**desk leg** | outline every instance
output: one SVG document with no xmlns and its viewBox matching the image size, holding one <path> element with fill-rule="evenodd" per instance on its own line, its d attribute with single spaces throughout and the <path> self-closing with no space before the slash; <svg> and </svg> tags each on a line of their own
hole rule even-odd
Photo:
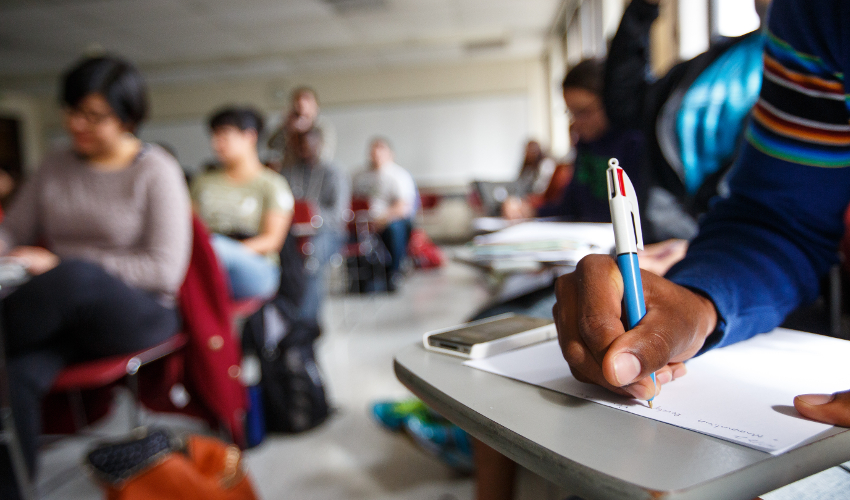
<svg viewBox="0 0 850 500">
<path fill-rule="evenodd" d="M 476 494 L 476 500 L 513 500 L 517 466 L 515 462 L 477 439 L 470 436 L 472 440 L 475 466 Z"/>
</svg>

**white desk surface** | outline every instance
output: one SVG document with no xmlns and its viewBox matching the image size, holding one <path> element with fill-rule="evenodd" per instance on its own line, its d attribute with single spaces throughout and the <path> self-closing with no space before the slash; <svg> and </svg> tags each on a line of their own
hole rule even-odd
<svg viewBox="0 0 850 500">
<path fill-rule="evenodd" d="M 587 499 L 622 499 L 747 500 L 846 461 L 850 460 L 850 430 L 837 428 L 824 438 L 777 456 L 586 401 L 463 366 L 461 358 L 429 352 L 417 343 L 397 353 L 394 366 L 398 379 L 427 404 L 475 437 L 529 469 Z"/>
</svg>

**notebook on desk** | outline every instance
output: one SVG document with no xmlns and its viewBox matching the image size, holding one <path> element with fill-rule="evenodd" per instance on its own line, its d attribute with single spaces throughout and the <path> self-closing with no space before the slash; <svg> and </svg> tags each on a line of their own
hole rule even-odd
<svg viewBox="0 0 850 500">
<path fill-rule="evenodd" d="M 793 407 L 794 395 L 809 393 L 831 393 L 850 388 L 850 372 L 847 368 L 847 361 L 850 357 L 850 342 L 838 339 L 784 329 L 777 329 L 730 346 L 714 350 L 687 362 L 688 374 L 664 386 L 652 409 L 644 402 L 620 396 L 594 385 L 579 382 L 572 376 L 556 340 L 483 359 L 467 361 L 465 365 L 587 400 L 630 413 L 727 440 L 776 455 L 838 431 L 832 426 L 808 420 L 799 415 Z"/>
</svg>

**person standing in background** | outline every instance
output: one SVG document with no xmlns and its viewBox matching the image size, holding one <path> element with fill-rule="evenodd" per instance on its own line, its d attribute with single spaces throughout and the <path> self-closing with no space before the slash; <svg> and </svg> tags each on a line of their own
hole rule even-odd
<svg viewBox="0 0 850 500">
<path fill-rule="evenodd" d="M 372 140 L 370 144 L 370 164 L 368 169 L 357 174 L 353 180 L 353 197 L 368 199 L 370 220 L 374 223 L 391 257 L 391 261 L 387 278 L 387 289 L 394 292 L 398 284 L 400 267 L 407 254 L 407 248 L 417 204 L 417 192 L 415 183 L 411 175 L 394 161 L 394 154 L 387 140 L 379 137 Z"/>
<path fill-rule="evenodd" d="M 322 149 L 322 133 L 319 129 L 313 128 L 293 136 L 293 150 L 297 160 L 293 165 L 283 168 L 281 172 L 288 182 L 296 200 L 308 203 L 314 214 L 320 218 L 315 234 L 311 236 L 312 252 L 304 262 L 307 273 L 307 284 L 301 309 L 301 317 L 310 320 L 318 320 L 321 303 L 326 292 L 325 282 L 327 265 L 334 254 L 338 253 L 346 237 L 346 225 L 344 219 L 344 211 L 350 208 L 350 189 L 347 177 L 334 166 L 322 160 L 320 156 Z"/>
<path fill-rule="evenodd" d="M 311 129 L 316 129 L 320 131 L 322 136 L 322 148 L 320 154 L 321 160 L 326 163 L 332 162 L 335 154 L 336 144 L 336 133 L 333 125 L 320 114 L 319 102 L 315 91 L 308 87 L 299 87 L 292 91 L 290 107 L 283 115 L 283 123 L 271 136 L 268 142 L 268 148 L 281 153 L 280 164 L 273 165 L 273 169 L 280 171 L 281 169 L 290 167 L 298 161 L 298 155 L 296 151 L 296 135 L 304 133 Z"/>
<path fill-rule="evenodd" d="M 232 107 L 218 111 L 210 118 L 211 144 L 223 168 L 203 174 L 195 179 L 191 186 L 191 194 L 197 213 L 212 232 L 211 243 L 220 262 L 228 274 L 231 294 L 234 299 L 271 296 L 278 288 L 280 279 L 279 254 L 287 234 L 293 213 L 294 199 L 286 181 L 281 175 L 266 168 L 258 159 L 257 144 L 263 129 L 263 122 L 259 113 L 252 109 Z"/>
</svg>

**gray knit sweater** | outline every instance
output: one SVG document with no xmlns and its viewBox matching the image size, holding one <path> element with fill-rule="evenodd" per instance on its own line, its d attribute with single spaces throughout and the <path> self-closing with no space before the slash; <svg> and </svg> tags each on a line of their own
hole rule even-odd
<svg viewBox="0 0 850 500">
<path fill-rule="evenodd" d="M 4 252 L 18 245 L 43 244 L 61 258 L 78 258 L 98 263 L 107 271 L 131 286 L 158 294 L 164 304 L 173 305 L 175 295 L 183 281 L 191 253 L 191 214 L 188 193 L 182 172 L 174 159 L 158 146 L 146 145 L 130 166 L 118 171 L 101 171 L 93 168 L 69 150 L 58 150 L 45 158 L 38 169 L 21 188 L 0 226 L 0 239 L 5 245 Z"/>
</svg>

